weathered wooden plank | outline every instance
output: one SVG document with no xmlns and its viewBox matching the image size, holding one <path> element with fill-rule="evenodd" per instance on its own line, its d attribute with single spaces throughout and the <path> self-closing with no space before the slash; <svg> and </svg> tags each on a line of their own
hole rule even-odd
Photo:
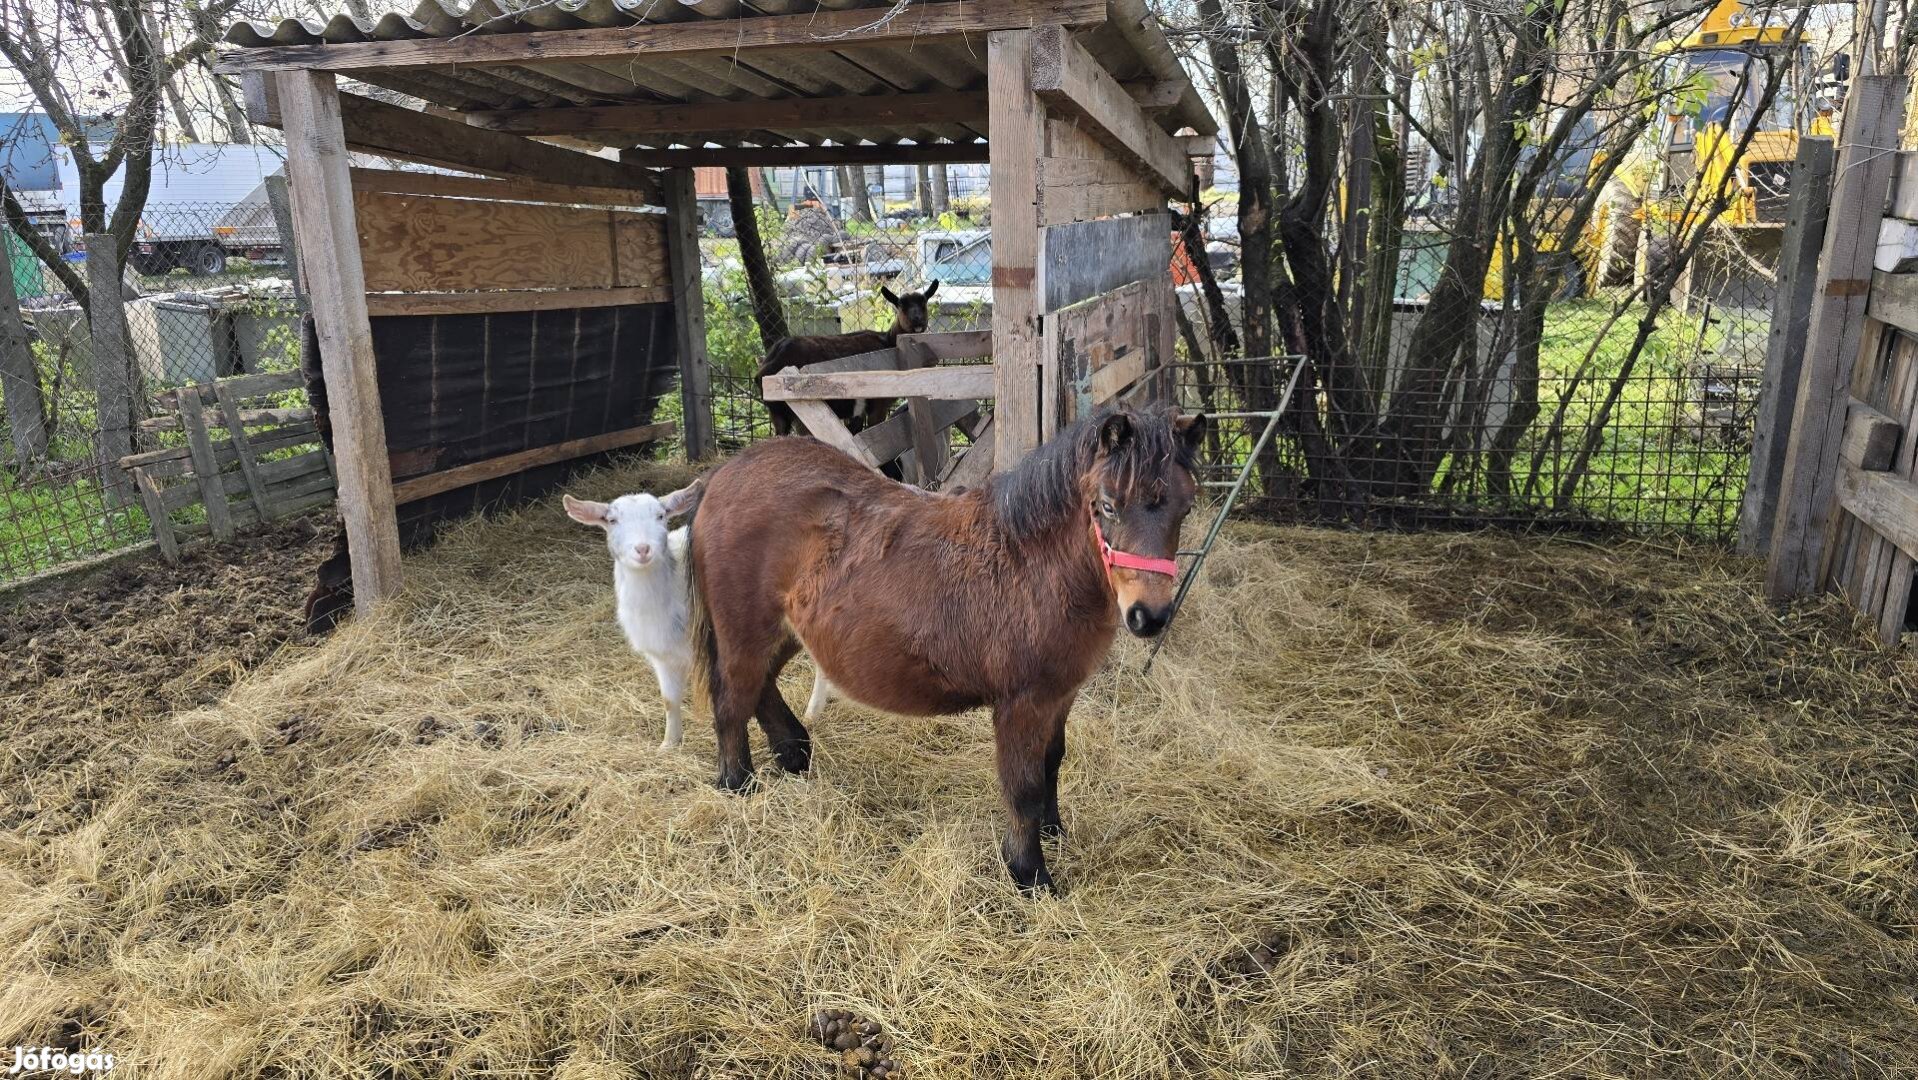
<svg viewBox="0 0 1918 1080">
<path fill-rule="evenodd" d="M 303 491 L 315 489 L 305 479 L 318 473 L 328 477 L 327 488 L 332 487 L 323 450 L 315 449 L 292 457 L 260 463 L 259 473 L 277 517 L 287 513 L 278 500 L 293 485 Z M 164 508 L 170 512 L 201 504 L 204 496 L 197 482 L 161 488 Z M 247 494 L 246 481 L 240 473 L 222 472 L 217 478 L 220 489 L 227 499 L 239 498 Z M 245 524 L 247 520 L 261 520 L 255 511 L 250 519 L 242 518 L 254 505 L 249 501 L 229 505 L 231 516 L 236 526 Z"/>
<path fill-rule="evenodd" d="M 1047 157 L 1039 161 L 1039 222 L 1042 227 L 1086 221 L 1115 215 L 1163 211 L 1165 199 L 1157 186 L 1144 181 L 1129 166 L 1117 161 L 1091 158 Z"/>
<path fill-rule="evenodd" d="M 156 478 L 142 468 L 134 468 L 129 471 L 140 494 L 156 543 L 168 562 L 177 562 L 179 556 L 178 541 L 174 528 L 163 502 L 161 489 Z"/>
<path fill-rule="evenodd" d="M 707 167 L 771 167 L 868 164 L 881 165 L 982 163 L 989 160 L 989 145 L 984 141 L 869 145 L 858 144 L 822 146 L 808 145 L 674 148 L 662 149 L 643 148 L 623 150 L 621 162 L 660 169 Z"/>
<path fill-rule="evenodd" d="M 184 445 L 126 456 L 120 463 L 123 468 L 139 467 L 153 471 L 156 476 L 165 477 L 183 474 L 190 459 L 190 449 Z M 314 424 L 308 422 L 256 432 L 249 437 L 256 451 L 261 454 L 319 441 L 319 436 Z M 216 459 L 221 467 L 234 463 L 238 458 L 229 444 L 216 444 L 214 448 Z"/>
<path fill-rule="evenodd" d="M 854 437 L 865 449 L 870 458 L 882 465 L 915 448 L 913 439 L 912 418 L 909 412 L 900 412 L 875 425 L 864 429 Z M 978 408 L 977 402 L 960 400 L 931 402 L 932 420 L 942 430 L 974 414 Z M 941 463 L 940 472 L 944 471 L 945 463 Z"/>
<path fill-rule="evenodd" d="M 988 34 L 987 57 L 991 143 L 990 187 L 994 301 L 992 316 L 992 353 L 996 372 L 994 469 L 1008 470 L 1039 444 L 1042 436 L 1042 348 L 1038 289 L 1039 259 L 1037 208 L 1037 160 L 1044 155 L 1046 107 L 1033 92 L 1032 31 L 1014 30 Z"/>
<path fill-rule="evenodd" d="M 396 503 L 405 504 L 473 484 L 523 472 L 529 469 L 670 437 L 677 430 L 672 422 L 661 422 L 535 448 L 403 480 L 393 485 L 393 496 Z"/>
<path fill-rule="evenodd" d="M 664 286 L 668 279 L 663 215 L 544 204 L 486 202 L 362 191 L 354 202 L 367 292 L 433 293 L 481 290 L 602 289 Z M 650 238 L 650 244 L 624 246 L 615 254 L 614 232 L 627 229 Z"/>
<path fill-rule="evenodd" d="M 232 520 L 219 470 L 205 423 L 202 403 L 190 397 L 182 403 L 180 414 L 186 434 L 193 467 L 212 534 L 219 539 L 231 538 L 233 531 Z"/>
<path fill-rule="evenodd" d="M 770 50 L 807 52 L 892 42 L 911 42 L 921 46 L 990 31 L 1056 24 L 1083 27 L 1105 22 L 1106 0 L 950 0 L 939 3 L 916 3 L 877 19 L 871 10 L 824 10 L 795 14 L 507 34 L 463 34 L 456 37 L 258 48 L 225 52 L 214 70 L 223 73 L 301 70 L 340 72 L 381 68 L 448 64 L 469 65 L 545 63 L 563 60 L 607 60 L 648 63 L 658 60 L 734 55 Z"/>
<path fill-rule="evenodd" d="M 905 412 L 909 430 L 916 482 L 925 487 L 931 487 L 944 470 L 949 454 L 949 446 L 944 434 L 945 427 L 961 413 L 941 420 L 940 404 L 948 404 L 921 397 L 908 397 Z M 937 359 L 924 344 L 915 338 L 899 344 L 897 349 L 903 369 L 924 369 L 937 363 Z"/>
<path fill-rule="evenodd" d="M 247 427 L 259 428 L 314 420 L 313 409 L 306 407 L 238 409 L 238 422 Z M 175 413 L 147 418 L 140 423 L 141 430 L 148 432 L 178 431 L 182 429 L 182 422 Z M 208 410 L 203 414 L 209 427 L 228 427 L 229 419 L 225 413 Z"/>
<path fill-rule="evenodd" d="M 1788 442 L 1792 426 L 1818 272 L 1817 267 L 1827 223 L 1835 149 L 1829 137 L 1800 138 L 1791 176 L 1791 187 L 1764 368 L 1754 424 L 1754 437 L 1741 513 L 1737 546 L 1740 551 L 1751 555 L 1769 550 Z"/>
<path fill-rule="evenodd" d="M 1845 510 L 1909 555 L 1918 555 L 1918 484 L 1886 472 L 1869 472 L 1847 464 L 1841 467 L 1839 474 L 1839 501 Z"/>
<path fill-rule="evenodd" d="M 1146 214 L 1130 217 L 1114 218 L 1048 227 L 1040 231 L 1040 262 L 1043 293 L 1041 311 L 1049 313 L 1117 289 L 1128 284 L 1170 274 L 1171 250 L 1171 222 L 1168 214 Z"/>
<path fill-rule="evenodd" d="M 1148 355 L 1143 348 L 1124 351 L 1110 362 L 1092 372 L 1089 381 L 1089 397 L 1096 407 L 1118 396 L 1145 375 L 1148 369 Z"/>
<path fill-rule="evenodd" d="M 1847 398 L 1844 390 L 1858 351 L 1876 238 L 1877 221 L 1885 207 L 1893 159 L 1880 148 L 1894 144 L 1901 127 L 1906 82 L 1897 76 L 1866 76 L 1853 82 L 1836 170 L 1837 177 L 1822 258 L 1818 294 L 1807 337 L 1807 352 L 1794 411 L 1794 431 L 1786 457 L 1767 579 L 1767 593 L 1778 601 L 1815 590 L 1830 542 L 1838 455 Z"/>
<path fill-rule="evenodd" d="M 902 349 L 911 346 L 923 348 L 932 356 L 941 360 L 982 359 L 991 357 L 992 337 L 990 330 L 973 330 L 929 333 L 910 335 L 902 334 L 897 337 L 897 346 Z"/>
<path fill-rule="evenodd" d="M 283 517 L 290 517 L 335 502 L 336 498 L 330 478 L 325 473 L 316 473 L 288 484 L 284 489 L 275 490 L 275 500 Z M 259 519 L 250 504 L 241 503 L 235 509 L 235 526 L 242 528 L 257 524 Z M 182 537 L 203 536 L 209 532 L 205 524 L 178 526 L 176 532 Z"/>
<path fill-rule="evenodd" d="M 779 401 L 924 397 L 941 400 L 992 398 L 995 388 L 994 365 L 954 365 L 904 370 L 867 370 L 830 373 L 788 372 L 767 376 L 762 382 L 764 400 Z"/>
<path fill-rule="evenodd" d="M 1870 405 L 1853 399 L 1851 403 L 1841 445 L 1841 460 L 1863 471 L 1886 471 L 1891 469 L 1902 428 L 1898 422 Z"/>
<path fill-rule="evenodd" d="M 972 489 L 984 485 L 995 470 L 997 428 L 996 411 L 994 417 L 987 420 L 986 425 L 975 437 L 971 445 L 956 460 L 941 481 L 941 490 L 950 492 L 960 488 Z"/>
<path fill-rule="evenodd" d="M 1871 283 L 1866 309 L 1869 316 L 1903 332 L 1918 336 L 1918 273 L 1890 273 L 1875 269 L 1871 275 Z"/>
<path fill-rule="evenodd" d="M 1092 135 L 1143 170 L 1143 175 L 1172 195 L 1189 195 L 1193 171 L 1185 148 L 1152 121 L 1108 72 L 1061 26 L 1047 26 L 1031 31 L 1031 86 L 1052 113 L 1075 115 L 1089 124 Z"/>
<path fill-rule="evenodd" d="M 274 510 L 262 479 L 257 455 L 247 436 L 237 397 L 232 393 L 230 385 L 222 385 L 216 381 L 212 387 L 223 417 L 230 441 L 234 449 L 253 504 L 257 509 L 262 519 L 272 519 Z"/>
<path fill-rule="evenodd" d="M 399 591 L 401 580 L 399 540 L 371 332 L 339 96 L 331 73 L 295 71 L 275 76 L 287 131 L 287 171 L 327 393 L 338 479 L 338 499 L 350 552 L 356 608 L 365 615 Z"/>
<path fill-rule="evenodd" d="M 1888 212 L 1891 216 L 1905 220 L 1918 221 L 1918 151 L 1905 150 L 1898 153 L 1894 171 L 1894 178 Z"/>
<path fill-rule="evenodd" d="M 684 431 L 682 440 L 690 460 L 703 460 L 716 452 L 712 404 L 710 359 L 707 349 L 707 336 L 694 177 L 688 168 L 667 171 L 664 186 L 667 220 L 668 280 L 675 296 L 675 325 Z"/>
<path fill-rule="evenodd" d="M 544 290 L 519 289 L 472 292 L 370 293 L 365 297 L 371 317 L 468 314 L 562 310 L 670 302 L 673 290 L 667 285 L 611 288 L 556 289 Z"/>
<path fill-rule="evenodd" d="M 305 377 L 298 371 L 282 372 L 240 376 L 219 380 L 230 387 L 230 392 L 238 399 L 243 400 L 305 387 Z M 154 393 L 153 400 L 165 408 L 173 408 L 177 405 L 179 388 Z"/>
<path fill-rule="evenodd" d="M 920 126 L 937 123 L 985 124 L 988 98 L 984 91 L 939 91 L 941 92 L 714 102 L 677 105 L 621 105 L 469 111 L 462 118 L 473 126 L 532 135 L 601 133 L 636 134 L 693 134 L 874 125 Z"/>
<path fill-rule="evenodd" d="M 516 201 L 631 208 L 657 204 L 659 195 L 657 183 L 644 190 L 628 187 L 605 187 L 546 182 L 517 178 L 499 179 L 420 172 L 356 167 L 350 170 L 354 191 L 466 198 L 502 201 Z"/>
<path fill-rule="evenodd" d="M 812 399 L 797 399 L 789 402 L 789 407 L 813 437 L 845 453 L 856 461 L 876 470 L 880 465 L 844 424 L 830 406 L 821 401 Z"/>
</svg>

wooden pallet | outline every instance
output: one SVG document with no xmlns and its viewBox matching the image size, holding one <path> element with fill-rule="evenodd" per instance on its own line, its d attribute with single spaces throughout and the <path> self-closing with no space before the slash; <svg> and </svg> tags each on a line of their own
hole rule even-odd
<svg viewBox="0 0 1918 1080">
<path fill-rule="evenodd" d="M 185 444 L 123 457 L 120 463 L 135 482 L 150 520 L 157 545 L 168 560 L 177 560 L 181 540 L 206 535 L 227 540 L 239 527 L 291 516 L 333 502 L 335 490 L 334 462 L 321 444 L 311 410 L 248 403 L 305 385 L 299 372 L 244 376 L 187 386 L 155 395 L 156 407 L 169 411 L 144 425 L 148 430 L 185 432 Z M 176 517 L 196 506 L 204 509 L 204 521 L 182 523 Z"/>
</svg>

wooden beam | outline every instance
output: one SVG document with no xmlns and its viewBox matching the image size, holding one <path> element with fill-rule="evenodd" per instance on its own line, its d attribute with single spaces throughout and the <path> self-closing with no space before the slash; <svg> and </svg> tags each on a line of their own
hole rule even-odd
<svg viewBox="0 0 1918 1080">
<path fill-rule="evenodd" d="M 1902 430 L 1898 422 L 1867 403 L 1852 399 L 1841 446 L 1841 461 L 1864 471 L 1889 471 L 1892 467 Z"/>
<path fill-rule="evenodd" d="M 1785 461 L 1767 575 L 1767 594 L 1776 601 L 1816 591 L 1830 537 L 1849 380 L 1859 354 L 1879 222 L 1885 209 L 1895 157 L 1881 148 L 1895 145 L 1902 123 L 1906 82 L 1899 76 L 1866 76 L 1854 80 L 1848 103 L 1814 309 L 1808 330 L 1807 349 L 1794 412 L 1794 429 Z"/>
<path fill-rule="evenodd" d="M 495 132 L 358 95 L 340 93 L 340 120 L 349 149 L 378 156 L 511 179 L 525 179 L 550 184 L 621 189 L 637 192 L 645 204 L 658 205 L 658 178 L 645 170 L 503 132 Z M 285 127 L 289 142 L 298 134 L 289 126 Z M 279 96 L 258 95 L 276 103 Z"/>
<path fill-rule="evenodd" d="M 1868 528 L 1882 536 L 1908 556 L 1918 557 L 1918 484 L 1886 472 L 1867 471 L 1850 464 L 1840 466 L 1837 484 L 1838 500 L 1841 506 Z"/>
<path fill-rule="evenodd" d="M 349 547 L 356 608 L 364 615 L 398 591 L 401 583 L 399 539 L 359 246 L 340 97 L 331 73 L 289 72 L 275 77 L 288 131 L 286 167 L 327 392 L 338 479 L 338 499 Z"/>
<path fill-rule="evenodd" d="M 552 183 L 523 179 L 499 179 L 371 168 L 353 168 L 350 175 L 354 191 L 507 201 L 532 202 L 629 208 L 657 204 L 658 187 L 655 181 L 644 188 L 608 187 Z"/>
<path fill-rule="evenodd" d="M 1054 114 L 1073 115 L 1088 123 L 1094 137 L 1145 170 L 1146 175 L 1171 195 L 1188 195 L 1193 171 L 1185 148 L 1150 120 L 1128 94 L 1067 31 L 1052 25 L 1031 32 L 1031 87 Z"/>
<path fill-rule="evenodd" d="M 1790 181 L 1786 227 L 1783 235 L 1765 361 L 1758 400 L 1748 478 L 1741 504 L 1737 548 L 1743 554 L 1759 554 L 1769 550 L 1802 367 L 1818 272 L 1818 261 L 1827 223 L 1835 147 L 1830 137 L 1804 137 L 1799 140 Z"/>
<path fill-rule="evenodd" d="M 987 112 L 987 94 L 983 91 L 967 91 L 844 97 L 734 101 L 676 105 L 627 105 L 475 111 L 464 114 L 465 123 L 482 128 L 525 134 L 556 134 L 612 132 L 623 134 L 688 134 L 794 128 L 858 127 L 864 125 L 921 125 L 933 123 L 984 124 Z"/>
<path fill-rule="evenodd" d="M 1039 161 L 1039 223 L 1041 227 L 1087 221 L 1106 216 L 1163 210 L 1166 198 L 1158 185 L 1149 181 L 1128 165 L 1115 160 L 1065 157 L 1045 157 Z"/>
<path fill-rule="evenodd" d="M 1015 30 L 994 33 L 988 36 L 987 61 L 992 147 L 990 181 L 993 304 L 991 329 L 995 379 L 993 470 L 1009 470 L 1041 442 L 1041 365 L 1043 358 L 1038 298 L 1039 230 L 1037 215 L 1037 163 L 1046 151 L 1046 106 L 1033 92 L 1033 31 Z M 977 444 L 967 457 L 979 455 Z"/>
<path fill-rule="evenodd" d="M 839 450 L 860 463 L 876 471 L 880 465 L 850 431 L 830 406 L 813 398 L 789 401 L 789 407 L 813 437 Z"/>
<path fill-rule="evenodd" d="M 805 146 L 708 147 L 673 149 L 638 148 L 622 151 L 621 161 L 651 168 L 734 167 L 768 167 L 855 164 L 941 164 L 982 163 L 990 160 L 987 142 L 932 142 L 914 144 Z"/>
<path fill-rule="evenodd" d="M 1166 112 L 1180 106 L 1190 85 L 1186 80 L 1158 80 L 1122 84 L 1123 88 L 1141 110 L 1150 113 Z"/>
<path fill-rule="evenodd" d="M 676 430 L 672 422 L 660 422 L 526 450 L 404 480 L 392 485 L 395 503 L 405 504 L 484 481 L 517 474 L 533 468 L 623 448 L 668 437 Z"/>
<path fill-rule="evenodd" d="M 855 437 L 873 459 L 883 465 L 909 450 L 916 450 L 914 424 L 919 420 L 908 410 L 894 415 L 876 425 L 864 429 Z M 941 430 L 970 416 L 978 410 L 977 402 L 962 400 L 930 402 L 930 422 Z M 942 460 L 935 478 L 944 471 L 945 464 Z"/>
<path fill-rule="evenodd" d="M 991 356 L 991 332 L 987 330 L 972 330 L 898 335 L 897 346 L 901 349 L 912 347 L 924 348 L 931 356 L 943 360 L 987 358 Z"/>
<path fill-rule="evenodd" d="M 812 52 L 883 43 L 910 43 L 920 46 L 990 31 L 1056 24 L 1087 28 L 1106 21 L 1106 0 L 951 0 L 938 3 L 915 3 L 890 13 L 867 9 L 809 11 L 805 13 L 529 33 L 465 34 L 455 37 L 255 48 L 225 52 L 214 69 L 222 74 L 303 69 L 335 72 L 440 65 L 534 64 L 570 60 L 608 60 L 626 63 L 733 55 L 772 50 Z"/>
<path fill-rule="evenodd" d="M 674 169 L 665 176 L 669 278 L 673 294 L 685 446 L 688 458 L 696 461 L 711 456 L 716 450 L 708 353 L 694 176 L 690 169 Z"/>
<path fill-rule="evenodd" d="M 1873 270 L 1871 277 L 1870 293 L 1867 302 L 1867 315 L 1907 334 L 1918 336 L 1918 273 L 1890 273 L 1880 270 Z"/>
<path fill-rule="evenodd" d="M 830 373 L 786 372 L 768 376 L 762 380 L 763 398 L 770 401 L 825 400 L 922 397 L 939 400 L 976 400 L 993 398 L 995 392 L 994 365 L 974 365 L 930 367 L 904 370 L 871 370 Z"/>
<path fill-rule="evenodd" d="M 412 293 L 369 293 L 366 298 L 369 315 L 373 317 L 474 314 L 561 310 L 669 302 L 674 294 L 668 285 L 621 288 Z"/>
</svg>

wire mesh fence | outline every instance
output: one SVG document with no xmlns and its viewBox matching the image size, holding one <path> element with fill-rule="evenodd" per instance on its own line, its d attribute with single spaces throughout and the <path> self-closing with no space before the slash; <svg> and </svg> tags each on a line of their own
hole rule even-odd
<svg viewBox="0 0 1918 1080">
<path fill-rule="evenodd" d="M 1641 256 L 1602 268 L 1598 247 L 1568 253 L 1554 272 L 1536 280 L 1550 295 L 1492 294 L 1445 319 L 1430 299 L 1436 282 L 1425 254 L 1448 240 L 1436 233 L 1425 249 L 1407 243 L 1391 308 L 1353 351 L 1358 393 L 1316 388 L 1260 463 L 1252 502 L 1269 513 L 1304 519 L 1333 518 L 1403 526 L 1459 524 L 1629 528 L 1728 541 L 1737 527 L 1777 285 L 1765 249 L 1775 258 L 1778 229 L 1710 231 L 1662 289 L 1659 266 Z M 1205 469 L 1213 479 L 1237 474 L 1260 423 L 1239 413 L 1269 405 L 1283 360 L 1221 360 L 1220 322 L 1239 326 L 1240 289 L 1228 277 L 1210 302 L 1197 280 L 1180 285 L 1186 356 L 1178 380 L 1181 403 L 1225 418 L 1207 445 Z M 1321 379 L 1329 363 L 1315 357 Z"/>
<path fill-rule="evenodd" d="M 38 233 L 60 260 L 57 267 L 16 248 L 9 269 L 24 339 L 0 344 L 12 357 L 0 390 L 0 440 L 8 467 L 0 478 L 0 584 L 141 542 L 150 535 L 150 521 L 117 461 L 128 454 L 182 445 L 186 435 L 155 407 L 154 396 L 173 387 L 231 376 L 293 370 L 299 363 L 299 306 L 287 270 L 280 235 L 266 203 L 149 205 L 124 255 L 97 242 L 93 251 L 74 223 L 48 222 Z M 108 260 L 120 267 L 120 297 L 101 296 L 96 282 L 115 280 Z"/>
</svg>

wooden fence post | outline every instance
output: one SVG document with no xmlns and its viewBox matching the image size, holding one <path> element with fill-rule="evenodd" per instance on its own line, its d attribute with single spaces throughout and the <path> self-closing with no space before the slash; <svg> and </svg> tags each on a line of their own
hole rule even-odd
<svg viewBox="0 0 1918 1080">
<path fill-rule="evenodd" d="M 45 425 L 45 405 L 30 339 L 21 314 L 11 255 L 5 244 L 0 244 L 0 397 L 4 398 L 8 425 L 15 458 L 22 471 L 32 469 L 45 457 L 48 449 Z"/>
<path fill-rule="evenodd" d="M 996 373 L 994 415 L 996 472 L 1009 469 L 1040 443 L 1042 341 L 1040 335 L 1039 281 L 1038 162 L 1044 154 L 1046 109 L 1032 89 L 1032 31 L 1010 30 L 987 34 L 990 180 L 993 306 L 992 318 L 993 358 Z"/>
<path fill-rule="evenodd" d="M 1830 545 L 1842 437 L 1849 400 L 1849 382 L 1863 335 L 1875 248 L 1896 161 L 1908 81 L 1896 75 L 1861 77 L 1851 87 L 1836 166 L 1837 174 L 1807 337 L 1806 353 L 1794 408 L 1793 428 L 1785 459 L 1767 576 L 1767 594 L 1776 601 L 1807 594 L 1818 588 L 1825 554 Z"/>
<path fill-rule="evenodd" d="M 135 385 L 126 319 L 122 271 L 114 236 L 110 234 L 88 234 L 84 235 L 90 299 L 88 317 L 92 375 L 96 402 L 97 442 L 101 485 L 115 507 L 131 502 L 135 495 L 118 463 L 131 452 Z"/>
<path fill-rule="evenodd" d="M 1786 227 L 1783 234 L 1776 291 L 1756 417 L 1749 473 L 1741 508 L 1737 549 L 1746 555 L 1768 552 L 1793 419 L 1818 275 L 1818 261 L 1826 229 L 1835 156 L 1833 140 L 1822 137 L 1801 138 L 1791 173 Z"/>
<path fill-rule="evenodd" d="M 668 250 L 678 342 L 682 409 L 682 436 L 688 459 L 697 460 L 713 456 L 716 448 L 699 242 L 699 229 L 693 171 L 687 167 L 665 171 L 664 198 L 668 215 Z"/>
<path fill-rule="evenodd" d="M 338 480 L 338 501 L 349 545 L 356 610 L 364 614 L 400 589 L 401 573 L 396 513 L 348 162 L 335 77 L 326 72 L 292 71 L 275 74 L 287 140 L 287 169 L 294 227 L 297 232 L 326 386 Z"/>
<path fill-rule="evenodd" d="M 296 305 L 302 310 L 306 308 L 304 286 L 298 258 L 298 245 L 293 222 L 287 177 L 280 173 L 275 173 L 264 180 L 270 210 L 282 242 L 283 256 L 294 293 Z"/>
</svg>

